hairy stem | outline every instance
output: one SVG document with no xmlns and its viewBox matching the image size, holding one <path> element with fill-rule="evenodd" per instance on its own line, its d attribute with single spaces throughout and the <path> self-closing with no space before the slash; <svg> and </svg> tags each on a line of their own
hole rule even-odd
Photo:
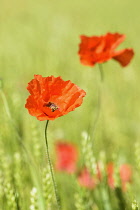
<svg viewBox="0 0 140 210">
<path fill-rule="evenodd" d="M 50 169 L 50 171 L 52 179 L 54 190 L 56 200 L 58 208 L 58 210 L 60 210 L 60 200 L 58 195 L 57 186 L 56 184 L 54 175 L 53 170 L 52 164 L 50 159 L 49 150 L 47 136 L 47 131 L 49 120 L 47 120 L 45 128 L 45 139 L 46 147 L 47 157 Z"/>
</svg>

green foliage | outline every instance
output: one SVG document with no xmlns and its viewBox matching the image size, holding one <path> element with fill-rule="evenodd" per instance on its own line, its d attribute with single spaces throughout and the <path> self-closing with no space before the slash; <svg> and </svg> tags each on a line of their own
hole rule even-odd
<svg viewBox="0 0 140 210">
<path fill-rule="evenodd" d="M 53 200 L 53 194 L 52 183 L 51 176 L 49 172 L 49 169 L 48 168 L 44 168 L 43 171 L 43 175 L 41 176 L 43 176 L 42 180 L 43 190 L 43 194 L 45 201 L 46 206 L 48 210 L 52 208 L 51 207 L 54 201 Z"/>
<path fill-rule="evenodd" d="M 134 199 L 132 203 L 132 210 L 138 210 L 139 208 L 136 200 Z"/>
<path fill-rule="evenodd" d="M 37 202 L 38 204 L 37 199 L 37 189 L 34 187 L 33 187 L 30 194 L 30 202 L 31 200 L 30 210 L 37 210 L 39 209 L 38 206 Z"/>
</svg>

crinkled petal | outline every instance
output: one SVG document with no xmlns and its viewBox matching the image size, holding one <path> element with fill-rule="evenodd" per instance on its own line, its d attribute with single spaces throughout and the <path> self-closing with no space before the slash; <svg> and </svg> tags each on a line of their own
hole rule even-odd
<svg viewBox="0 0 140 210">
<path fill-rule="evenodd" d="M 63 81 L 61 77 L 57 77 L 51 76 L 47 77 L 43 77 L 40 75 L 35 75 L 33 80 L 30 81 L 27 88 L 30 94 L 31 94 L 28 98 L 25 106 L 28 110 L 31 115 L 37 117 L 38 120 L 53 120 L 68 113 L 68 112 L 73 111 L 76 107 L 80 106 L 83 100 L 82 99 L 86 94 L 84 90 L 81 89 L 76 85 L 69 80 L 67 81 Z"/>
<path fill-rule="evenodd" d="M 35 96 L 30 95 L 27 99 L 25 106 L 25 108 L 27 108 L 29 112 L 32 116 L 36 116 L 37 117 L 42 114 L 42 110 L 40 108 L 38 104 L 38 101 L 33 97 Z"/>
</svg>

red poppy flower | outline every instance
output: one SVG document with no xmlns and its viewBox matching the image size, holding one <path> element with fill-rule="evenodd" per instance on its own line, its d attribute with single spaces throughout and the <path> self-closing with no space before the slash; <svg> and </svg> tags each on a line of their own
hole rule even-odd
<svg viewBox="0 0 140 210">
<path fill-rule="evenodd" d="M 37 119 L 41 121 L 46 120 L 53 120 L 61 116 L 66 114 L 71 111 L 72 111 L 77 107 L 78 107 L 82 104 L 83 98 L 86 94 L 84 90 L 81 89 L 76 85 L 69 80 L 67 81 L 63 81 L 61 77 L 57 77 L 51 76 L 47 77 L 43 77 L 40 75 L 35 75 L 33 79 L 28 83 L 28 87 L 27 88 L 30 94 L 25 105 L 31 115 L 37 117 Z"/>
<path fill-rule="evenodd" d="M 131 167 L 127 164 L 123 164 L 122 166 L 121 164 L 120 171 L 120 175 L 122 183 L 122 187 L 125 192 L 126 189 L 126 184 L 131 181 L 132 173 Z"/>
<path fill-rule="evenodd" d="M 60 142 L 56 144 L 56 161 L 57 159 L 56 165 L 56 169 L 60 171 L 65 171 L 69 173 L 74 173 L 76 169 L 76 165 L 78 157 L 77 147 L 76 149 L 75 145 L 68 143 L 62 143 Z"/>
<path fill-rule="evenodd" d="M 97 183 L 97 182 L 96 178 L 92 177 L 90 173 L 86 167 L 84 170 L 83 169 L 79 175 L 78 180 L 80 185 L 87 188 L 92 189 L 94 189 Z"/>
<path fill-rule="evenodd" d="M 123 67 L 127 66 L 130 62 L 134 54 L 134 53 L 133 49 L 125 49 L 116 51 L 116 47 L 117 48 L 119 44 L 123 42 L 125 38 L 125 35 L 120 34 L 116 33 L 112 34 L 113 33 L 107 33 L 106 35 L 102 36 L 93 36 L 89 37 L 84 35 L 80 36 L 81 40 L 81 42 L 79 46 L 79 50 L 78 55 L 79 53 L 81 63 L 85 65 L 92 66 L 93 66 L 97 63 L 102 63 L 107 61 L 111 59 L 112 58 L 119 62 Z"/>
<path fill-rule="evenodd" d="M 107 166 L 107 173 L 108 185 L 112 188 L 114 188 L 114 176 L 113 178 L 114 172 L 114 167 L 113 163 L 109 163 Z"/>
<path fill-rule="evenodd" d="M 97 163 L 97 177 L 100 182 L 102 179 L 102 175 L 101 170 L 100 163 Z"/>
<path fill-rule="evenodd" d="M 122 164 L 124 165 L 121 165 L 119 169 L 120 177 L 122 185 L 122 188 L 125 192 L 126 188 L 126 184 L 131 181 L 132 173 L 131 167 L 127 164 Z M 114 179 L 113 175 L 114 177 L 114 165 L 113 163 L 109 163 L 107 166 L 108 183 L 108 185 L 112 188 L 116 187 L 115 186 Z"/>
</svg>

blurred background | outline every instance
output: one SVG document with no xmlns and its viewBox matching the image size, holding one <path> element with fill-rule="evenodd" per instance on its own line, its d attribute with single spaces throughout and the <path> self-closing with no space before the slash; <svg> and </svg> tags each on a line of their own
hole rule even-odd
<svg viewBox="0 0 140 210">
<path fill-rule="evenodd" d="M 73 112 L 54 121 L 50 122 L 48 131 L 50 148 L 53 161 L 55 160 L 54 149 L 55 142 L 59 140 L 76 144 L 81 156 L 81 133 L 90 129 L 90 133 L 93 144 L 93 152 L 96 158 L 101 151 L 105 151 L 107 160 L 110 161 L 117 157 L 119 163 L 130 163 L 135 169 L 135 145 L 139 141 L 140 131 L 140 113 L 139 109 L 140 105 L 140 72 L 139 68 L 140 64 L 140 53 L 139 36 L 140 32 L 139 19 L 140 2 L 137 0 L 133 1 L 129 0 L 114 0 L 98 1 L 92 0 L 84 1 L 44 0 L 0 0 L 0 77 L 3 84 L 3 91 L 6 97 L 7 102 L 4 104 L 1 96 L 0 99 L 0 140 L 1 154 L 11 160 L 14 154 L 19 151 L 19 144 L 17 144 L 16 135 L 14 129 L 11 125 L 12 120 L 17 128 L 21 138 L 34 159 L 34 149 L 35 141 L 42 152 L 40 155 L 39 167 L 45 164 L 44 128 L 46 122 L 38 122 L 35 117 L 30 116 L 24 106 L 28 96 L 27 83 L 32 79 L 34 74 L 40 74 L 45 77 L 51 75 L 60 76 L 65 80 L 70 80 L 86 91 L 87 95 L 84 100 L 83 104 Z M 79 35 L 89 35 L 89 36 L 106 34 L 108 32 L 116 32 L 126 35 L 126 39 L 117 49 L 134 48 L 135 55 L 132 61 L 127 67 L 123 68 L 118 63 L 113 60 L 103 64 L 104 77 L 104 81 L 102 85 L 102 103 L 100 116 L 97 123 L 94 136 L 92 130 L 93 122 L 96 116 L 98 105 L 98 93 L 100 81 L 100 77 L 98 65 L 93 68 L 81 65 L 77 52 L 80 41 Z M 139 183 L 137 178 L 134 185 L 134 192 L 138 191 L 135 187 Z M 38 132 L 38 140 L 33 138 L 34 132 Z M 7 112 L 6 103 L 9 107 Z M 28 182 L 32 185 L 32 181 Z"/>
</svg>

